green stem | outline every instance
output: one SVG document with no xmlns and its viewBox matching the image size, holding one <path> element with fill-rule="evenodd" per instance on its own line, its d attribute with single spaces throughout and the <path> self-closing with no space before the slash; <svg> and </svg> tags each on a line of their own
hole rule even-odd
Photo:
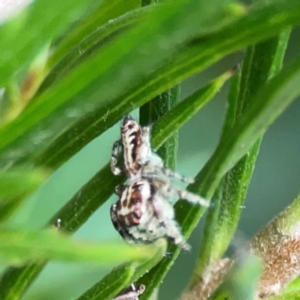
<svg viewBox="0 0 300 300">
<path fill-rule="evenodd" d="M 222 184 L 223 188 L 221 207 L 216 225 L 208 218 L 204 230 L 205 232 L 194 273 L 192 284 L 193 285 L 199 282 L 199 277 L 204 276 L 205 270 L 216 263 L 222 256 L 228 247 L 238 225 L 243 203 L 249 187 L 260 146 L 261 139 L 260 138 L 248 152 L 225 176 Z M 280 70 L 289 35 L 289 30 L 274 38 L 256 45 L 248 48 L 246 52 L 240 79 L 240 85 L 238 88 L 239 78 L 233 81 L 229 101 L 229 107 L 226 118 L 223 132 L 223 136 L 228 134 L 235 125 L 237 120 L 242 117 L 253 102 L 257 93 L 266 83 L 270 77 Z"/>
<path fill-rule="evenodd" d="M 179 101 L 180 97 L 180 85 L 176 85 L 176 86 L 170 89 L 159 95 L 144 105 L 140 109 L 140 122 L 142 126 L 152 124 L 161 118 L 165 114 L 171 110 Z M 174 132 L 160 147 L 157 152 L 159 156 L 163 158 L 166 166 L 172 169 L 176 168 L 177 155 L 178 143 L 178 132 Z"/>
<path fill-rule="evenodd" d="M 276 75 L 258 92 L 250 106 L 243 116 L 238 119 L 235 126 L 224 135 L 213 155 L 198 175 L 200 184 L 195 184 L 189 188 L 190 191 L 198 193 L 208 199 L 212 197 L 223 177 L 254 145 L 257 140 L 262 136 L 267 129 L 284 110 L 300 93 L 299 79 L 300 77 L 300 56 L 293 63 L 286 67 Z M 193 206 L 183 201 L 179 201 L 175 206 L 177 219 L 181 227 L 185 237 L 189 236 L 198 223 L 205 210 L 203 207 Z M 172 245 L 170 245 L 168 250 L 173 254 L 172 259 L 160 263 L 150 272 L 142 278 L 147 278 L 147 289 L 141 298 L 146 299 L 155 287 L 161 282 L 179 254 L 179 249 Z"/>
</svg>

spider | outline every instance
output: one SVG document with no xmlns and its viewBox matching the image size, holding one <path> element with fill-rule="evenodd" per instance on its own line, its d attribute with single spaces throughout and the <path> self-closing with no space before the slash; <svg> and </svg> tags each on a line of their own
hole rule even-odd
<svg viewBox="0 0 300 300">
<path fill-rule="evenodd" d="M 111 170 L 114 175 L 121 175 L 123 170 L 117 167 L 119 151 L 121 147 L 123 151 L 123 156 L 124 172 L 126 173 L 127 177 L 133 180 L 138 178 L 145 177 L 151 178 L 154 177 L 163 177 L 168 178 L 172 177 L 187 183 L 194 183 L 196 179 L 183 176 L 169 169 L 164 167 L 162 159 L 157 154 L 152 151 L 150 141 L 150 126 L 142 127 L 136 122 L 132 118 L 129 114 L 123 118 L 123 123 L 121 127 L 121 139 L 117 141 L 113 144 L 111 159 L 110 164 Z"/>
<path fill-rule="evenodd" d="M 137 290 L 134 284 L 131 284 L 130 287 L 129 287 L 125 289 L 116 297 L 112 300 L 136 300 L 140 299 L 137 297 L 142 294 L 145 290 L 145 285 L 140 284 Z"/>
<path fill-rule="evenodd" d="M 126 241 L 130 243 L 151 243 L 161 237 L 170 237 L 177 246 L 188 251 L 190 247 L 186 242 L 180 231 L 177 223 L 174 219 L 174 210 L 168 199 L 177 196 L 195 204 L 199 204 L 203 206 L 209 206 L 209 202 L 199 196 L 177 187 L 171 183 L 171 177 L 175 178 L 185 182 L 194 182 L 194 178 L 187 178 L 164 167 L 162 159 L 151 150 L 150 139 L 150 127 L 141 127 L 129 116 L 125 116 L 121 129 L 121 140 L 114 143 L 111 160 L 111 169 L 114 174 L 118 175 L 122 173 L 121 169 L 117 167 L 117 160 L 119 148 L 123 148 L 124 171 L 129 179 L 129 185 L 116 186 L 116 193 L 119 197 L 118 203 L 113 204 L 111 208 L 111 219 L 115 228 Z"/>
<path fill-rule="evenodd" d="M 176 245 L 185 250 L 190 250 L 190 246 L 186 242 L 174 217 L 174 210 L 172 204 L 168 201 L 174 194 L 193 203 L 199 203 L 199 197 L 182 189 L 172 187 L 162 180 L 147 178 L 141 178 L 132 181 L 129 185 L 116 186 L 116 194 L 119 195 L 119 199 L 111 208 L 111 219 L 115 228 L 126 242 L 133 244 L 142 244 L 151 243 L 162 237 L 169 237 Z M 207 202 L 203 203 L 208 206 Z"/>
</svg>

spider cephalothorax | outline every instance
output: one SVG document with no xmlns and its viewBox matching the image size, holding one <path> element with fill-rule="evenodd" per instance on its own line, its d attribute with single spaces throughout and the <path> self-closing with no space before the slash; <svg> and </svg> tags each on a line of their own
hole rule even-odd
<svg viewBox="0 0 300 300">
<path fill-rule="evenodd" d="M 143 164 L 147 161 L 147 158 L 151 156 L 151 148 L 149 140 L 149 130 L 147 126 L 143 128 L 128 115 L 123 119 L 123 123 L 121 127 L 121 139 L 115 142 L 113 146 L 111 159 L 110 166 L 111 164 L 111 169 L 114 175 L 118 175 L 122 173 L 122 169 L 117 166 L 119 150 L 121 147 L 123 154 L 123 169 L 126 174 L 128 178 L 136 178 L 140 177 Z"/>
<path fill-rule="evenodd" d="M 129 179 L 135 179 L 145 177 L 149 178 L 156 177 L 175 178 L 181 181 L 189 183 L 193 183 L 195 182 L 194 178 L 185 177 L 165 167 L 161 158 L 157 154 L 152 151 L 150 141 L 150 126 L 141 127 L 137 122 L 133 120 L 131 116 L 127 115 L 123 120 L 121 128 L 121 139 L 115 142 L 112 149 L 111 161 L 110 162 L 111 170 L 114 175 L 118 175 L 122 173 L 122 168 L 117 167 L 119 150 L 122 149 L 123 163 L 123 169 Z"/>
</svg>

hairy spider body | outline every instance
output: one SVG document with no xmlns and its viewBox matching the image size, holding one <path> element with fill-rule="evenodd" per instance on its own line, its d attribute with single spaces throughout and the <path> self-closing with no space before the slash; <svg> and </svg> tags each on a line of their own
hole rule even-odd
<svg viewBox="0 0 300 300">
<path fill-rule="evenodd" d="M 122 173 L 121 169 L 117 167 L 119 149 L 122 148 L 123 154 L 123 158 L 124 170 L 128 178 L 137 178 L 141 176 L 141 170 L 144 163 L 146 157 L 151 157 L 151 148 L 148 136 L 149 136 L 148 127 L 142 128 L 129 116 L 127 116 L 123 119 L 123 123 L 121 127 L 121 140 L 116 141 L 113 146 L 110 166 L 112 171 L 114 175 L 118 175 Z"/>
<path fill-rule="evenodd" d="M 110 164 L 111 170 L 114 175 L 120 175 L 123 170 L 117 167 L 119 150 L 122 149 L 123 155 L 123 169 L 127 176 L 129 178 L 133 180 L 138 178 L 145 177 L 151 178 L 154 177 L 165 177 L 165 179 L 171 178 L 175 178 L 181 181 L 189 183 L 193 183 L 195 182 L 194 178 L 189 178 L 181 175 L 169 169 L 164 167 L 162 159 L 157 154 L 152 151 L 150 141 L 150 131 L 151 127 L 148 126 L 142 127 L 129 115 L 123 118 L 123 123 L 121 127 L 121 140 L 116 141 L 113 146 Z"/>
<path fill-rule="evenodd" d="M 160 188 L 160 184 L 157 180 L 147 179 L 136 179 L 129 184 L 117 189 L 120 197 L 117 203 L 111 206 L 111 219 L 116 230 L 117 230 L 126 242 L 133 244 L 142 244 L 151 243 L 162 237 L 168 237 L 172 239 L 174 243 L 185 250 L 189 250 L 190 248 L 181 233 L 176 221 L 174 219 L 174 210 L 172 206 L 168 201 L 170 197 L 169 191 Z"/>
<path fill-rule="evenodd" d="M 209 206 L 209 202 L 197 195 L 175 186 L 171 183 L 171 178 L 175 178 L 185 182 L 193 183 L 195 179 L 185 177 L 171 170 L 164 167 L 162 159 L 152 151 L 150 143 L 150 127 L 142 127 L 129 116 L 125 116 L 121 129 L 121 140 L 114 143 L 111 160 L 111 169 L 114 175 L 119 175 L 123 171 L 117 167 L 119 149 L 122 148 L 124 170 L 129 180 L 129 184 L 116 187 L 116 192 L 120 199 L 111 208 L 111 219 L 115 228 L 127 242 L 137 244 L 151 243 L 162 237 L 169 237 L 178 246 L 186 250 L 190 249 L 181 233 L 178 225 L 174 218 L 174 210 L 169 201 L 172 197 L 176 196 L 195 204 L 199 204 L 203 206 Z"/>
</svg>

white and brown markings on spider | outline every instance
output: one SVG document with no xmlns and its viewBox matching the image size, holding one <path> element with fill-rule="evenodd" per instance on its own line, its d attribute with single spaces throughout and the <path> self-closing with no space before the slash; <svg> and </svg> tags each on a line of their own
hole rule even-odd
<svg viewBox="0 0 300 300">
<path fill-rule="evenodd" d="M 132 284 L 127 288 L 126 288 L 116 297 L 111 300 L 136 300 L 140 299 L 137 297 L 142 294 L 145 290 L 145 285 L 140 285 L 136 288 L 134 284 Z"/>
<path fill-rule="evenodd" d="M 116 193 L 119 197 L 118 203 L 113 204 L 111 208 L 111 217 L 114 227 L 127 242 L 132 243 L 151 243 L 161 237 L 168 237 L 172 239 L 175 244 L 184 249 L 188 250 L 190 247 L 186 242 L 182 235 L 175 218 L 173 207 L 169 201 L 173 196 L 185 199 L 194 204 L 199 204 L 203 206 L 209 206 L 208 201 L 195 194 L 189 192 L 184 189 L 175 186 L 171 181 L 172 178 L 188 183 L 193 183 L 194 179 L 183 176 L 169 169 L 164 167 L 162 159 L 158 155 L 152 151 L 150 141 L 150 127 L 142 127 L 129 116 L 126 116 L 121 127 L 121 140 L 115 142 L 113 146 L 111 160 L 110 164 L 113 174 L 118 175 L 124 172 L 129 180 L 129 184 L 116 187 Z M 122 149 L 123 159 L 123 168 L 117 167 L 118 159 L 118 154 Z"/>
</svg>

